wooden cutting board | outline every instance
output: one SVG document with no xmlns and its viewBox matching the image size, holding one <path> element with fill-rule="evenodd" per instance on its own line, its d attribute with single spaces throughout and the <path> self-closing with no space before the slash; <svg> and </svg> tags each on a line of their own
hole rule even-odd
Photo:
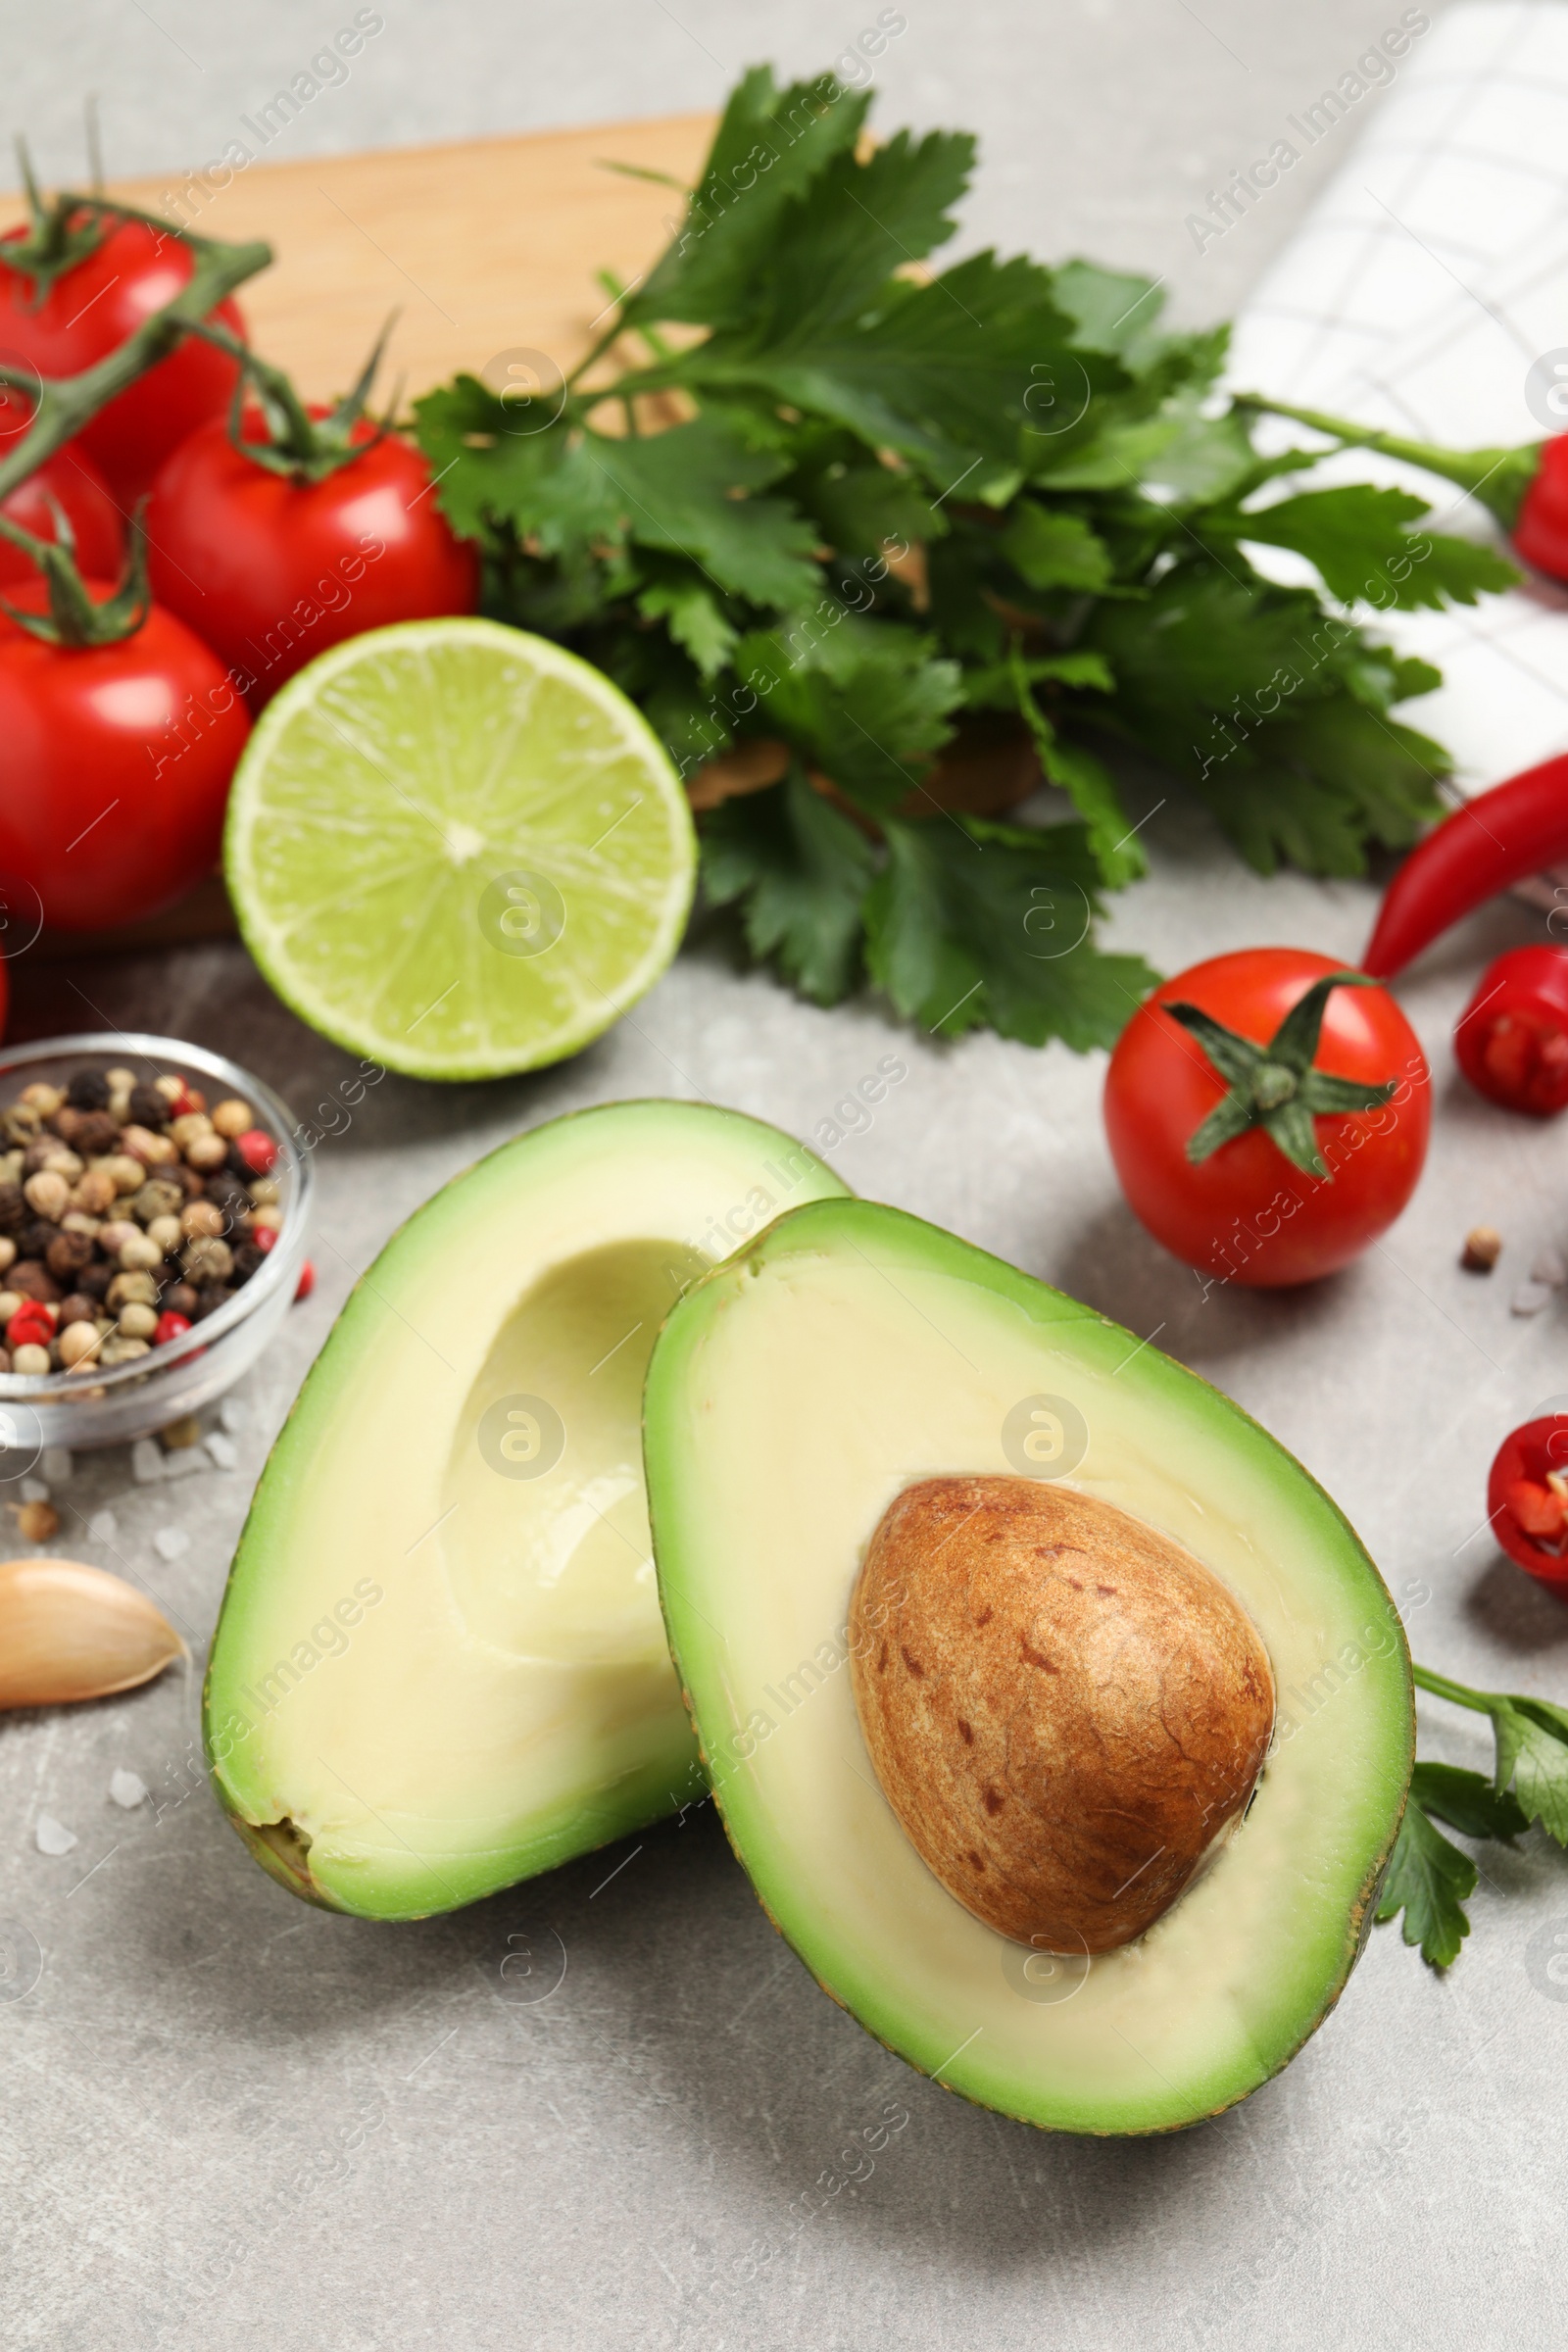
<svg viewBox="0 0 1568 2352">
<path fill-rule="evenodd" d="M 564 370 L 580 355 L 610 301 L 596 274 L 606 267 L 628 283 L 654 260 L 682 206 L 679 190 L 605 169 L 608 162 L 668 175 L 683 187 L 694 180 L 713 128 L 710 116 L 696 115 L 580 129 L 274 165 L 258 161 L 218 189 L 194 173 L 114 182 L 112 193 L 201 232 L 231 239 L 266 238 L 274 247 L 275 265 L 239 291 L 257 348 L 292 373 L 307 397 L 328 399 L 352 382 L 390 311 L 399 312 L 382 379 L 383 392 L 402 374 L 412 396 L 465 368 L 477 373 L 495 357 L 517 349 L 539 351 Z M 22 216 L 19 199 L 0 197 L 0 228 Z"/>
<path fill-rule="evenodd" d="M 621 285 L 636 279 L 663 246 L 712 135 L 712 117 L 694 115 L 581 129 L 273 165 L 258 161 L 220 188 L 194 174 L 113 182 L 112 193 L 203 233 L 233 239 L 267 238 L 275 264 L 239 291 L 256 347 L 289 371 L 308 398 L 329 400 L 354 380 L 390 312 L 398 313 L 378 387 L 384 399 L 401 376 L 410 398 L 465 369 L 480 374 L 498 362 L 503 382 L 510 358 L 526 373 L 535 354 L 564 372 L 587 348 L 611 301 L 598 273 L 608 268 Z M 221 936 L 235 927 L 220 881 L 214 877 L 164 917 L 84 939 L 45 934 L 32 952 L 41 956 L 114 953 Z M 606 169 L 609 162 L 669 176 L 677 188 Z M 19 198 L 0 198 L 0 228 L 23 216 Z"/>
</svg>

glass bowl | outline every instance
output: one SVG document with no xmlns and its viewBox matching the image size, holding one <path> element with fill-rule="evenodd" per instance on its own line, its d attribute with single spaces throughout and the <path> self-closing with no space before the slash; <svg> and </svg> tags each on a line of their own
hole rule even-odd
<svg viewBox="0 0 1568 2352">
<path fill-rule="evenodd" d="M 295 1147 L 293 1114 L 266 1084 L 239 1065 L 200 1047 L 152 1035 L 114 1031 L 60 1037 L 0 1049 L 0 1109 L 35 1081 L 64 1087 L 81 1067 L 126 1066 L 150 1081 L 162 1073 L 177 1074 L 206 1093 L 210 1102 L 231 1095 L 249 1102 L 279 1148 L 274 1168 L 282 1219 L 276 1242 L 251 1280 L 188 1333 L 128 1363 L 81 1374 L 0 1375 L 0 1480 L 24 1475 L 45 1446 L 91 1448 L 144 1438 L 211 1402 L 243 1377 L 275 1333 L 294 1298 L 303 1265 L 313 1179 L 309 1160 Z"/>
</svg>

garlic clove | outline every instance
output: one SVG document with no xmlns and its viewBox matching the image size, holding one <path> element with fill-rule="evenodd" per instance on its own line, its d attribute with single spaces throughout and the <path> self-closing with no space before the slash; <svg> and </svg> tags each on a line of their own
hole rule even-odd
<svg viewBox="0 0 1568 2352">
<path fill-rule="evenodd" d="M 68 1703 L 129 1690 L 153 1678 L 175 1659 L 187 1655 L 184 1643 L 154 1604 L 130 1583 L 97 1567 L 61 1558 L 43 1557 L 0 1562 L 0 1709 Z"/>
</svg>

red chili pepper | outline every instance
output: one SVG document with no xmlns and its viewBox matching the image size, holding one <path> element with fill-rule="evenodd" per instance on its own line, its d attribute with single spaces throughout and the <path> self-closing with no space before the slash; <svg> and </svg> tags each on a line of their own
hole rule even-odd
<svg viewBox="0 0 1568 2352">
<path fill-rule="evenodd" d="M 1568 1415 L 1552 1413 L 1521 1426 L 1505 1439 L 1492 1465 L 1488 1493 L 1489 1517 L 1496 1540 L 1508 1557 L 1542 1583 L 1568 1593 Z"/>
<path fill-rule="evenodd" d="M 1512 531 L 1513 545 L 1526 563 L 1558 581 L 1568 580 L 1568 436 L 1557 436 L 1540 445 L 1540 465 L 1521 502 Z"/>
<path fill-rule="evenodd" d="M 191 1330 L 192 1324 L 190 1319 L 173 1310 L 166 1310 L 159 1316 L 154 1335 L 154 1345 L 160 1347 L 182 1336 Z"/>
<path fill-rule="evenodd" d="M 303 1264 L 295 1294 L 295 1302 L 299 1302 L 309 1298 L 314 1290 L 316 1277 L 313 1263 L 307 1259 Z"/>
<path fill-rule="evenodd" d="M 1544 944 L 1512 950 L 1497 957 L 1488 968 L 1453 1035 L 1458 1067 L 1481 1094 L 1505 1107 L 1544 1118 L 1568 1107 L 1568 950 Z"/>
<path fill-rule="evenodd" d="M 238 1136 L 234 1147 L 243 1162 L 257 1175 L 265 1175 L 270 1171 L 277 1159 L 277 1146 L 273 1139 L 262 1129 L 252 1129 Z"/>
<path fill-rule="evenodd" d="M 1568 858 L 1568 754 L 1544 762 L 1479 796 L 1444 820 L 1409 853 L 1387 890 L 1360 968 L 1380 979 L 1392 978 L 1451 924 L 1501 892 L 1545 867 Z"/>
</svg>

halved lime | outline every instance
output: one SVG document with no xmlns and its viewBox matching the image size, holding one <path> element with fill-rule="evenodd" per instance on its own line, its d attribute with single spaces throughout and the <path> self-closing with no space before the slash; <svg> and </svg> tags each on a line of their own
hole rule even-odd
<svg viewBox="0 0 1568 2352">
<path fill-rule="evenodd" d="M 594 667 L 544 639 L 485 619 L 457 617 L 401 624 L 369 632 L 327 651 L 287 684 L 261 716 L 234 775 L 225 835 L 224 869 L 244 939 L 272 987 L 305 1021 L 348 1050 L 409 1075 L 451 1080 L 500 1075 L 555 1062 L 595 1039 L 649 989 L 676 953 L 693 894 L 697 846 L 687 801 L 668 758 L 635 707 Z"/>
</svg>

